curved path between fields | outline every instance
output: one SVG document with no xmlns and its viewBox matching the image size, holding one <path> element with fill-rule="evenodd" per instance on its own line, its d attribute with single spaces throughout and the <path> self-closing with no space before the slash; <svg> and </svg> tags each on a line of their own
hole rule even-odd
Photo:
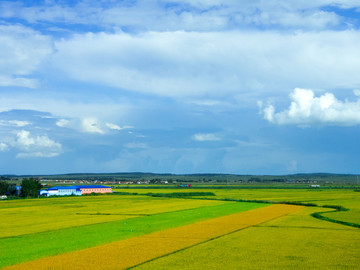
<svg viewBox="0 0 360 270">
<path fill-rule="evenodd" d="M 124 269 L 141 264 L 192 246 L 200 244 L 249 227 L 263 223 L 302 209 L 303 206 L 276 204 L 239 213 L 203 221 L 184 226 L 156 232 L 150 234 L 132 238 L 81 250 L 62 254 L 7 267 L 6 270 L 15 269 L 88 269 Z"/>
</svg>

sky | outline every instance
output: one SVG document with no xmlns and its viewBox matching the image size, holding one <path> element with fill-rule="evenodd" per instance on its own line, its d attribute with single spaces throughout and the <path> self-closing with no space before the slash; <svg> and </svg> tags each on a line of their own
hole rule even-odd
<svg viewBox="0 0 360 270">
<path fill-rule="evenodd" d="M 156 0 L 94 0 L 72 1 L 66 0 L 16 1 L 0 1 L 0 174 L 35 174 L 141 172 L 186 174 L 194 173 L 283 174 L 321 172 L 360 174 L 360 1 L 356 0 Z"/>
</svg>

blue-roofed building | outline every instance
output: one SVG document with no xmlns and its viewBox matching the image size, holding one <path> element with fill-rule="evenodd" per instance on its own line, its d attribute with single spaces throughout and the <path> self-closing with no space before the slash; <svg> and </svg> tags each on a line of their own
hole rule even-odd
<svg viewBox="0 0 360 270">
<path fill-rule="evenodd" d="M 45 196 L 64 196 L 75 195 L 79 196 L 84 194 L 99 193 L 110 193 L 112 192 L 112 188 L 100 185 L 84 185 L 80 186 L 70 186 L 54 187 L 44 190 L 40 190 L 40 195 Z"/>
<path fill-rule="evenodd" d="M 81 192 L 81 190 L 76 186 L 65 186 L 61 187 L 53 187 L 46 190 L 42 190 L 40 191 L 40 195 L 51 196 L 57 196 L 82 195 Z"/>
</svg>

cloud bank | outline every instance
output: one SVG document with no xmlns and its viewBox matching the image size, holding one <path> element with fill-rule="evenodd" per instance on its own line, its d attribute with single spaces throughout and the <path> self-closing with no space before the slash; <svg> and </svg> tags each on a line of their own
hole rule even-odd
<svg viewBox="0 0 360 270">
<path fill-rule="evenodd" d="M 313 88 L 360 88 L 360 80 L 358 74 L 360 67 L 360 46 L 360 31 L 347 30 L 341 32 L 335 31 L 286 33 L 253 31 L 206 32 L 206 33 L 177 31 L 173 32 L 150 32 L 138 34 L 116 33 L 90 33 L 61 40 L 55 43 L 57 51 L 52 60 L 51 64 L 56 73 L 73 80 L 116 88 L 122 91 L 124 90 L 175 98 L 214 97 L 232 96 L 238 94 L 248 94 L 261 95 L 278 90 L 293 88 L 297 85 L 309 85 Z"/>
<path fill-rule="evenodd" d="M 336 1 L 330 0 L 307 1 L 279 0 L 269 0 L 265 1 L 253 0 L 191 1 L 167 0 L 163 1 L 147 0 L 127 1 L 102 1 L 88 0 L 86 1 L 71 1 L 71 5 L 63 1 L 47 1 L 29 6 L 17 1 L 1 1 L 0 6 L 0 17 L 9 18 L 17 17 L 30 23 L 59 23 L 63 26 L 68 24 L 93 25 L 104 27 L 119 27 L 123 26 L 140 31 L 148 30 L 153 31 L 175 31 L 179 30 L 196 31 L 221 30 L 239 27 L 251 27 L 255 26 L 288 28 L 293 29 L 323 29 L 327 27 L 340 25 L 344 20 L 348 25 L 351 21 L 328 10 L 321 9 L 325 6 L 343 8 L 360 8 L 359 1 L 341 0 Z"/>
<path fill-rule="evenodd" d="M 265 119 L 272 123 L 280 125 L 290 124 L 301 125 L 311 125 L 315 124 L 330 125 L 336 125 L 351 126 L 360 124 L 360 97 L 354 102 L 346 101 L 348 100 L 342 101 L 338 99 L 331 93 L 326 93 L 317 98 L 311 89 L 303 89 L 297 88 L 290 94 L 291 104 L 287 110 L 276 112 L 274 105 L 269 105 L 262 110 L 263 115 Z M 354 94 L 357 95 L 358 91 L 354 91 Z"/>
</svg>

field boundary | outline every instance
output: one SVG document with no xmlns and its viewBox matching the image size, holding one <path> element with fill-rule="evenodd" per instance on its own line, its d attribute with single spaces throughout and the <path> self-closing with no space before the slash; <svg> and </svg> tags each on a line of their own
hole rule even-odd
<svg viewBox="0 0 360 270">
<path fill-rule="evenodd" d="M 349 209 L 339 205 L 319 205 L 314 203 L 310 203 L 285 201 L 280 201 L 258 200 L 249 200 L 223 199 L 219 199 L 221 200 L 228 201 L 249 202 L 267 203 L 272 204 L 280 204 L 293 205 L 297 205 L 309 207 L 318 207 L 334 209 L 333 211 L 329 211 L 315 212 L 311 214 L 310 215 L 315 218 L 321 220 L 330 222 L 340 224 L 347 226 L 358 228 L 360 228 L 360 224 L 349 222 L 338 220 L 323 216 L 322 214 L 336 212 L 349 211 Z"/>
<path fill-rule="evenodd" d="M 211 238 L 199 243 L 186 247 L 183 248 L 175 251 L 149 260 L 136 265 L 132 266 L 126 269 L 132 269 L 134 268 L 145 264 L 156 260 L 161 258 L 169 256 L 180 252 L 191 248 L 197 246 L 207 243 L 214 240 L 219 239 L 246 229 L 253 227 L 257 227 L 260 225 L 276 219 L 282 217 L 289 215 L 289 213 L 285 213 L 284 215 L 272 218 L 268 220 L 255 224 L 247 226 L 231 232 L 221 235 Z M 302 209 L 298 209 L 297 211 L 301 210 Z"/>
<path fill-rule="evenodd" d="M 282 201 L 260 200 L 233 199 L 227 198 L 222 199 L 210 198 L 195 198 L 190 195 L 185 196 L 176 194 L 168 193 L 145 193 L 141 194 L 137 193 L 133 193 L 121 192 L 122 194 L 127 193 L 126 195 L 139 195 L 155 197 L 178 198 L 186 199 L 209 200 L 225 201 L 242 202 L 262 203 L 273 204 L 279 204 L 294 205 L 310 207 L 318 207 L 334 209 L 333 211 L 329 211 L 317 212 L 310 214 L 313 217 L 317 219 L 334 223 L 340 224 L 351 227 L 360 228 L 360 224 L 344 221 L 338 220 L 323 216 L 322 214 L 326 213 L 346 211 L 350 210 L 340 205 L 319 205 L 315 203 L 311 203 L 296 201 Z M 201 196 L 200 194 L 195 196 Z M 191 194 L 191 192 L 188 193 Z M 200 193 L 202 192 L 197 192 Z"/>
<path fill-rule="evenodd" d="M 73 251 L 105 244 L 162 230 L 178 227 L 200 221 L 254 209 L 261 208 L 266 205 L 252 203 L 244 204 L 229 202 L 207 202 L 191 201 L 192 208 L 164 212 L 142 217 L 134 217 L 124 220 L 80 226 L 47 232 L 41 233 L 36 233 L 3 239 L 0 239 L 0 245 L 4 250 L 0 254 L 0 268 L 5 266 L 55 255 L 60 253 Z M 25 243 L 20 250 L 19 243 Z M 92 235 L 97 236 L 92 239 Z"/>
<path fill-rule="evenodd" d="M 65 269 L 64 264 L 71 269 L 84 269 L 85 265 L 88 269 L 127 269 L 150 261 L 193 246 L 199 244 L 207 242 L 240 230 L 278 218 L 300 210 L 302 206 L 272 205 L 255 209 L 208 220 L 198 222 L 175 228 L 159 231 L 145 235 L 131 238 L 72 252 L 69 252 L 7 267 L 4 269 Z"/>
<path fill-rule="evenodd" d="M 355 223 L 351 222 L 343 221 L 330 218 L 322 215 L 322 214 L 327 213 L 332 213 L 337 212 L 346 211 L 348 210 L 336 210 L 336 209 L 332 211 L 318 212 L 312 213 L 311 216 L 318 219 L 326 221 L 340 224 L 357 228 L 360 228 L 360 224 Z"/>
<path fill-rule="evenodd" d="M 87 227 L 90 226 L 104 224 L 121 221 L 122 220 L 113 220 L 109 221 L 104 221 L 93 223 L 81 225 L 62 228 L 56 229 L 52 229 L 46 230 L 39 232 L 23 233 L 25 234 L 10 236 L 0 237 L 0 240 L 4 239 L 20 237 L 39 234 L 44 233 L 53 232 L 70 229 L 75 228 Z M 167 211 L 150 214 L 130 214 L 132 213 L 126 214 L 119 214 L 120 216 L 122 215 L 126 216 L 127 215 L 131 218 L 125 220 L 138 218 L 143 217 L 149 217 L 158 215 L 167 214 L 185 211 L 188 210 L 192 210 L 204 208 L 209 207 L 207 206 L 200 206 L 198 207 L 192 208 L 180 209 L 173 211 Z M 103 213 L 97 214 L 94 213 L 90 214 L 83 214 L 86 215 L 108 215 L 107 213 L 101 214 Z M 75 215 L 84 215 L 81 213 L 75 213 Z M 196 198 L 186 198 L 189 199 L 198 199 Z M 109 214 L 112 215 L 117 215 L 115 214 Z M 140 195 L 142 194 L 137 194 Z"/>
</svg>

